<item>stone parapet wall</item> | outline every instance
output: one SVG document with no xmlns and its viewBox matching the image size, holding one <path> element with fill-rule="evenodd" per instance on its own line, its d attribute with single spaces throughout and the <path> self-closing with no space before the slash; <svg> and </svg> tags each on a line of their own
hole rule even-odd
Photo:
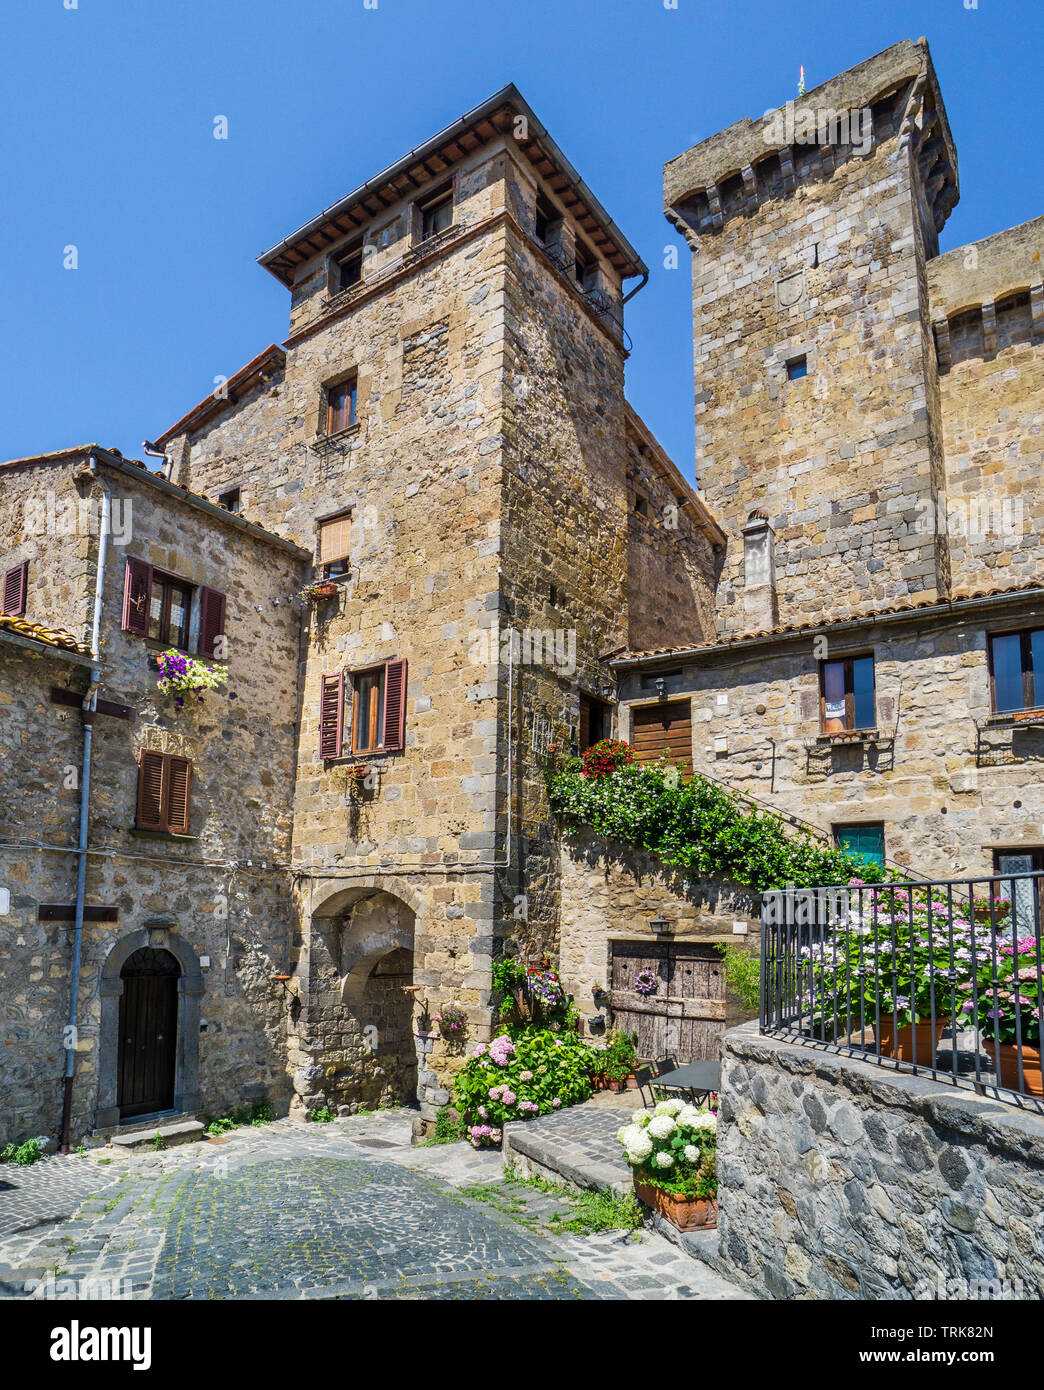
<svg viewBox="0 0 1044 1390">
<path fill-rule="evenodd" d="M 723 1035 L 718 1157 L 720 1255 L 728 1274 L 761 1295 L 777 1299 L 925 1299 L 973 1297 L 983 1285 L 993 1284 L 993 1296 L 1033 1299 L 1044 1296 L 1044 1116 L 951 1085 L 758 1035 L 753 1023 Z"/>
</svg>

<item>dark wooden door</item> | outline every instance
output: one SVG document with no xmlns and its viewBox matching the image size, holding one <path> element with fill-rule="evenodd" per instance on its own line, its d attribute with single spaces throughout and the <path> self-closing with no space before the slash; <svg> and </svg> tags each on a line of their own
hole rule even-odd
<svg viewBox="0 0 1044 1390">
<path fill-rule="evenodd" d="M 179 967 L 175 958 L 166 951 L 144 948 L 130 957 L 120 974 L 124 985 L 120 1003 L 118 1070 L 118 1103 L 121 1119 L 171 1109 L 174 1100 L 175 1082 Z"/>
<path fill-rule="evenodd" d="M 612 942 L 612 1004 L 615 1027 L 638 1035 L 638 1057 L 652 1060 L 671 1054 L 680 1062 L 718 1058 L 718 1039 L 725 1026 L 726 1006 L 723 960 L 715 946 L 694 942 Z M 659 978 L 656 993 L 646 996 L 638 994 L 633 985 L 638 972 L 649 969 Z"/>
</svg>

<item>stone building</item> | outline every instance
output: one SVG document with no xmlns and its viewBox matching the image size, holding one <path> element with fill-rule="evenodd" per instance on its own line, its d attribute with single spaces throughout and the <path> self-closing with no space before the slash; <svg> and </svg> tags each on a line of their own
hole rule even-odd
<svg viewBox="0 0 1044 1390">
<path fill-rule="evenodd" d="M 112 1053 L 126 961 L 156 975 L 167 951 L 180 973 L 173 1108 L 213 1110 L 261 1093 L 296 1112 L 418 1098 L 423 1125 L 447 1102 L 464 1054 L 438 1031 L 439 1008 L 456 1002 L 478 1039 L 491 1027 L 491 965 L 501 952 L 553 953 L 589 1018 L 597 988 L 633 1003 L 625 984 L 637 961 L 660 960 L 689 993 L 657 1041 L 693 1053 L 710 1051 L 728 1012 L 715 944 L 752 929 L 759 905 L 733 884 L 682 884 L 627 847 L 561 840 L 549 817 L 542 770 L 550 746 L 577 751 L 607 734 L 632 739 L 642 759 L 666 754 L 869 854 L 938 876 L 1041 863 L 1044 807 L 1035 774 L 1044 738 L 1032 663 L 1044 670 L 1039 547 L 1044 219 L 940 256 L 937 237 L 958 197 L 956 150 L 925 42 L 900 44 L 756 121 L 742 121 L 665 166 L 665 211 L 692 248 L 698 491 L 690 487 L 625 399 L 624 303 L 649 277 L 644 263 L 514 87 L 506 88 L 320 213 L 259 258 L 289 292 L 289 331 L 158 437 L 161 475 L 94 448 L 3 465 L 1 692 L 0 839 L 13 928 L 0 941 L 14 984 L 8 1029 L 11 1136 L 54 1129 L 72 960 L 68 923 L 40 921 L 41 904 L 68 910 L 75 887 L 78 788 L 53 781 L 55 763 L 76 769 L 84 736 L 73 695 L 52 704 L 51 686 L 82 694 L 101 676 L 99 712 L 85 903 L 110 915 L 85 923 L 73 1132 L 124 1121 Z M 175 715 L 123 625 L 127 555 L 158 573 L 168 629 L 171 591 L 197 616 L 162 640 L 193 653 L 227 611 L 229 689 Z M 89 640 L 98 535 L 29 529 L 22 513 L 108 481 L 135 499 L 133 540 L 109 553 L 99 651 Z M 136 753 L 192 760 L 196 801 L 188 830 L 134 827 Z"/>
<path fill-rule="evenodd" d="M 874 856 L 934 877 L 985 875 L 1044 863 L 1044 804 L 1038 771 L 1044 750 L 1044 684 L 1034 690 L 1034 657 L 1044 683 L 1044 590 L 1041 579 L 1041 453 L 1044 436 L 1044 218 L 938 255 L 938 235 L 958 196 L 956 152 L 925 41 L 899 44 L 758 120 L 743 120 L 666 164 L 665 212 L 692 247 L 697 463 L 702 496 L 726 537 L 713 629 L 653 651 L 617 653 L 622 737 L 634 736 L 642 756 L 671 755 Z"/>
<path fill-rule="evenodd" d="M 73 1142 L 150 1112 L 218 1113 L 263 1095 L 285 1105 L 289 1099 L 285 1063 L 288 1005 L 276 975 L 289 975 L 298 943 L 289 882 L 296 733 L 298 618 L 289 600 L 301 583 L 306 557 L 292 544 L 95 445 L 0 465 L 0 550 L 7 579 L 0 633 L 0 936 L 4 1029 L 0 1139 L 58 1133 L 74 956 L 80 965 L 69 1135 Z M 179 707 L 158 689 L 157 656 L 173 647 L 228 670 L 228 684 Z M 82 946 L 74 947 L 79 846 L 85 847 Z M 81 840 L 84 740 L 91 728 L 90 778 Z M 110 520 L 102 564 L 101 534 L 106 511 Z"/>
</svg>

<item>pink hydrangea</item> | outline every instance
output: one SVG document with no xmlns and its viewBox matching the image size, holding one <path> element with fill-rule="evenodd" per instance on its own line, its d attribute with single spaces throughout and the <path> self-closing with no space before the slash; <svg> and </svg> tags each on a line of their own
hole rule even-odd
<svg viewBox="0 0 1044 1390">
<path fill-rule="evenodd" d="M 510 1106 L 514 1104 L 516 1100 L 516 1094 L 505 1087 L 501 1089 L 501 1097 L 502 1103 L 506 1106 Z"/>
<path fill-rule="evenodd" d="M 519 1102 L 519 1110 L 526 1113 L 537 1113 L 539 1110 L 539 1106 L 533 1102 L 524 1100 Z"/>
<path fill-rule="evenodd" d="M 526 1070 L 520 1073 L 519 1081 L 526 1082 L 533 1080 L 533 1072 Z"/>
<path fill-rule="evenodd" d="M 555 1097 L 552 1101 L 552 1108 L 556 1109 L 560 1108 L 562 1103 L 560 1097 Z"/>
<path fill-rule="evenodd" d="M 489 1046 L 489 1055 L 498 1066 L 506 1066 L 515 1049 L 513 1044 L 507 1036 L 500 1036 L 492 1041 Z"/>
<path fill-rule="evenodd" d="M 488 1114 L 487 1110 L 485 1106 L 478 1106 L 478 1112 L 479 1116 L 484 1120 L 487 1118 Z"/>
<path fill-rule="evenodd" d="M 496 1086 L 489 1089 L 487 1093 L 490 1100 L 494 1100 L 495 1101 L 499 1099 L 503 1086 Z"/>
<path fill-rule="evenodd" d="M 480 1057 L 486 1054 L 487 1050 L 487 1046 L 483 1043 L 479 1043 L 475 1048 L 472 1054 L 473 1057 Z"/>
</svg>

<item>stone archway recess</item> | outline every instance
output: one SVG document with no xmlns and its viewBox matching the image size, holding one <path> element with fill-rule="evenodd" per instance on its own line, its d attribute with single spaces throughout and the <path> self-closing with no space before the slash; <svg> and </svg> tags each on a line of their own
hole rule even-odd
<svg viewBox="0 0 1044 1390">
<path fill-rule="evenodd" d="M 104 963 L 99 984 L 101 1011 L 99 1040 L 98 1091 L 95 1129 L 115 1129 L 120 1123 L 118 1099 L 119 1004 L 125 986 L 120 974 L 125 963 L 137 950 L 148 947 L 166 950 L 176 958 L 181 968 L 178 984 L 178 1010 L 173 1111 L 192 1115 L 201 1105 L 199 1086 L 199 1039 L 200 1005 L 204 984 L 196 951 L 170 925 L 157 923 L 146 926 L 122 938 L 113 946 Z"/>
<path fill-rule="evenodd" d="M 423 896 L 399 878 L 368 877 L 362 881 L 330 880 L 312 900 L 306 990 L 314 1017 L 305 1051 L 311 1054 L 311 1064 L 298 1074 L 295 1088 L 306 1105 L 316 1093 L 338 1089 L 329 1070 L 329 1059 L 341 1051 L 341 1043 L 328 1045 L 322 1035 L 324 1019 L 329 1021 L 330 1010 L 347 1012 L 360 1028 L 373 1023 L 381 962 L 398 956 L 409 963 L 411 982 L 417 927 L 423 908 Z M 429 1044 L 415 1034 L 412 1000 L 403 999 L 402 1017 L 393 1021 L 383 1014 L 382 1025 L 407 1031 L 412 1040 L 409 1063 L 415 1070 L 409 1084 L 410 1098 L 417 1091 Z M 373 1079 L 364 1075 L 368 1069 L 360 1057 L 355 1066 L 345 1067 L 347 1086 L 342 1101 L 356 1100 L 355 1092 L 372 1089 Z M 399 1055 L 386 1058 L 400 1075 L 406 1062 L 404 1049 L 394 1049 Z M 389 980 L 384 992 L 386 1006 L 393 1002 L 394 988 Z M 336 1037 L 344 1028 L 334 1024 L 332 1034 Z M 348 1080 L 348 1072 L 357 1071 L 355 1080 Z"/>
</svg>

